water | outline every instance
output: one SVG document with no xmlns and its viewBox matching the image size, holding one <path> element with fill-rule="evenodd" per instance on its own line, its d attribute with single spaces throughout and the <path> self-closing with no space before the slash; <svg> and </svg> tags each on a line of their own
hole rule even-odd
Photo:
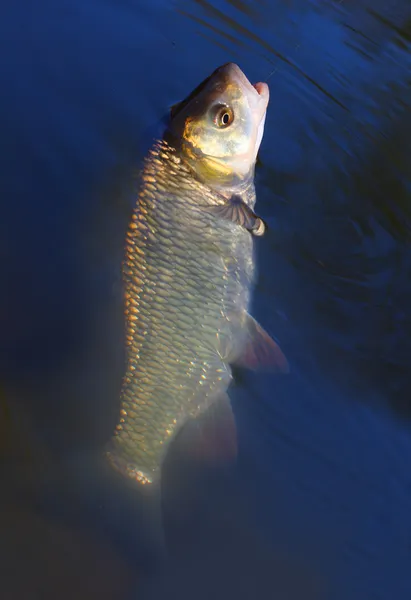
<svg viewBox="0 0 411 600">
<path fill-rule="evenodd" d="M 0 251 L 4 288 L 0 301 L 0 371 L 4 387 L 15 395 L 13 420 L 2 418 L 3 493 L 2 597 L 161 598 L 167 593 L 175 598 L 298 598 L 408 600 L 411 596 L 410 461 L 411 457 L 410 304 L 411 8 L 406 0 L 254 2 L 243 0 L 127 2 L 20 2 L 0 8 L 1 199 Z M 221 473 L 192 473 L 188 464 L 170 484 L 170 527 L 174 555 L 167 571 L 153 578 L 146 573 L 132 524 L 132 500 L 113 488 L 110 499 L 100 497 L 92 485 L 94 474 L 83 462 L 81 487 L 75 490 L 63 471 L 51 483 L 47 471 L 68 455 L 77 472 L 85 452 L 102 444 L 113 427 L 121 365 L 118 335 L 117 269 L 128 208 L 122 193 L 132 164 L 143 154 L 149 135 L 168 107 L 185 96 L 218 65 L 236 61 L 252 81 L 269 80 L 271 97 L 257 175 L 258 212 L 270 224 L 268 234 L 258 241 L 259 279 L 252 310 L 266 329 L 277 337 L 294 370 L 287 379 L 242 374 L 232 396 L 240 437 L 240 460 L 236 469 Z M 69 494 L 70 511 L 60 498 Z"/>
</svg>

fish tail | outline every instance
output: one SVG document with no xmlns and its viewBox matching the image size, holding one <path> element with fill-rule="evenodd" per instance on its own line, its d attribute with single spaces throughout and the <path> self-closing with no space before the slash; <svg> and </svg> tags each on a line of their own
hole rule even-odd
<svg viewBox="0 0 411 600">
<path fill-rule="evenodd" d="M 150 573 L 156 570 L 166 559 L 166 547 L 163 523 L 161 489 L 160 485 L 142 485 L 117 472 L 99 457 L 86 455 L 82 452 L 59 460 L 58 468 L 44 475 L 35 498 L 36 510 L 50 518 L 70 526 L 83 527 L 108 540 L 129 562 Z"/>
<path fill-rule="evenodd" d="M 143 485 L 112 469 L 109 465 L 105 464 L 101 469 L 93 486 L 92 503 L 89 499 L 89 516 L 102 527 L 106 535 L 125 553 L 127 557 L 147 571 L 155 571 L 164 561 L 167 554 L 162 505 L 162 490 L 160 482 Z"/>
</svg>

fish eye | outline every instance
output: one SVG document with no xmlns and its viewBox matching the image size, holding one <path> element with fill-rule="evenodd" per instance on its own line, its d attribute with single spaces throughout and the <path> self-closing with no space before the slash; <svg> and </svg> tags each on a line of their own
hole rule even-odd
<svg viewBox="0 0 411 600">
<path fill-rule="evenodd" d="M 234 119 L 234 113 L 231 107 L 224 105 L 218 105 L 213 108 L 212 112 L 212 116 L 214 124 L 220 129 L 225 128 L 231 125 Z"/>
</svg>

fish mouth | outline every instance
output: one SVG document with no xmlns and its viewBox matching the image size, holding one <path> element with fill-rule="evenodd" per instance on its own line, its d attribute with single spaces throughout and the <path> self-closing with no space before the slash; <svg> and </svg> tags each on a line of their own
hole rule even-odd
<svg viewBox="0 0 411 600">
<path fill-rule="evenodd" d="M 267 101 L 268 103 L 269 89 L 268 84 L 264 82 L 260 82 L 253 84 L 254 89 L 256 90 L 258 94 L 264 98 L 267 97 Z"/>
</svg>

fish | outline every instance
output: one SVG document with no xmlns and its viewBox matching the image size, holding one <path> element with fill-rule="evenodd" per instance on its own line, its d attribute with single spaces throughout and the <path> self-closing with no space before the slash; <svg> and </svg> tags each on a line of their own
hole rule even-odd
<svg viewBox="0 0 411 600">
<path fill-rule="evenodd" d="M 263 135 L 269 96 L 268 84 L 262 82 L 252 85 L 237 64 L 228 63 L 214 70 L 186 99 L 172 107 L 165 134 L 153 143 L 145 158 L 139 177 L 134 208 L 126 235 L 122 272 L 124 296 L 126 363 L 121 392 L 120 413 L 115 432 L 106 449 L 106 458 L 116 470 L 145 486 L 159 483 L 164 459 L 171 443 L 188 422 L 199 419 L 218 405 L 226 407 L 221 434 L 227 436 L 226 452 L 235 456 L 237 444 L 234 418 L 227 390 L 233 379 L 232 366 L 288 373 L 288 361 L 279 346 L 250 314 L 250 301 L 256 277 L 254 240 L 265 233 L 266 223 L 254 211 L 256 196 L 254 181 L 255 164 Z M 219 445 L 215 438 L 208 449 L 211 455 L 218 454 Z M 199 445 L 207 453 L 204 439 Z"/>
</svg>

